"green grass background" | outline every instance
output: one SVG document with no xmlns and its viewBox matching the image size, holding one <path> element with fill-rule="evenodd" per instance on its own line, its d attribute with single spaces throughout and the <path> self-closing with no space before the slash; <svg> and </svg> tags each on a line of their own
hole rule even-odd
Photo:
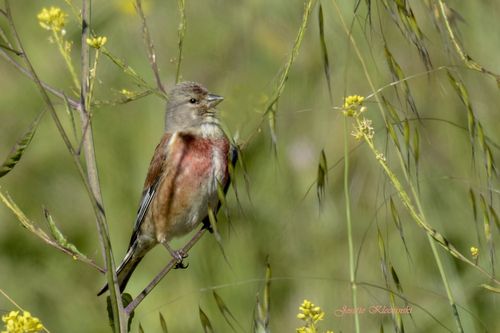
<svg viewBox="0 0 500 333">
<path fill-rule="evenodd" d="M 232 229 L 221 211 L 219 219 L 228 265 L 212 235 L 205 235 L 189 254 L 189 269 L 171 271 L 137 309 L 132 331 L 141 323 L 146 332 L 159 332 L 158 310 L 164 314 L 170 332 L 202 332 L 198 311 L 200 305 L 218 332 L 230 331 L 215 303 L 210 289 L 215 288 L 246 332 L 250 332 L 256 297 L 262 298 L 266 264 L 272 268 L 270 327 L 272 332 L 292 332 L 303 324 L 296 316 L 304 298 L 322 307 L 325 314 L 320 331 L 354 332 L 353 315 L 335 316 L 335 310 L 352 306 L 343 177 L 344 134 L 342 114 L 331 106 L 321 56 L 317 2 L 314 6 L 300 50 L 278 104 L 276 119 L 277 155 L 273 153 L 267 119 L 243 152 L 250 181 L 249 201 L 240 167 L 237 182 L 241 211 L 231 190 L 228 196 Z M 469 258 L 471 245 L 480 248 L 479 264 L 491 271 L 479 200 L 477 224 L 469 200 L 469 190 L 489 196 L 481 155 L 477 146 L 472 160 L 466 110 L 440 66 L 447 66 L 464 81 L 476 115 L 488 137 L 498 144 L 499 98 L 497 82 L 464 66 L 446 37 L 446 43 L 433 25 L 423 1 L 410 1 L 425 40 L 434 69 L 428 73 L 411 41 L 395 25 L 377 0 L 372 2 L 371 22 L 367 17 L 366 3 L 362 1 L 354 17 L 354 1 L 339 0 L 339 5 L 364 58 L 373 81 L 403 118 L 410 118 L 410 129 L 418 128 L 420 138 L 419 187 L 424 210 L 429 223 Z M 231 132 L 245 141 L 258 128 L 266 96 L 272 95 L 278 77 L 290 55 L 304 12 L 303 0 L 237 1 L 186 1 L 187 28 L 181 69 L 182 79 L 203 83 L 211 92 L 227 97 L 219 107 Z M 454 318 L 426 236 L 406 212 L 369 147 L 349 137 L 349 178 L 359 307 L 390 304 L 380 261 L 377 227 L 382 234 L 388 255 L 413 310 L 412 316 L 402 315 L 406 332 L 457 332 Z M 6 206 L 0 204 L 0 288 L 53 332 L 106 332 L 109 328 L 104 297 L 94 296 L 106 280 L 97 270 L 52 248 L 22 227 Z M 118 264 L 127 249 L 147 168 L 164 126 L 165 101 L 153 95 L 127 104 L 94 108 L 92 117 L 99 173 L 115 259 Z M 1 192 L 7 192 L 30 219 L 44 228 L 43 205 L 48 209 L 63 232 L 84 253 L 102 263 L 94 216 L 84 186 L 51 117 L 46 113 L 33 140 L 16 169 L 0 180 Z M 92 30 L 108 39 L 106 48 L 154 86 L 154 74 L 150 67 L 139 19 L 128 2 L 95 0 L 92 4 Z M 56 6 L 71 14 L 63 0 L 11 1 L 13 15 L 23 46 L 41 80 L 71 96 L 72 81 L 56 45 L 48 43 L 49 33 L 40 27 L 36 16 L 45 7 Z M 21 133 L 45 106 L 36 85 L 1 58 L 0 63 L 0 159 L 6 157 Z M 477 286 L 488 278 L 439 249 L 466 332 L 493 332 L 500 330 L 497 317 L 499 296 Z M 332 1 L 322 1 L 334 107 L 341 107 L 345 95 L 369 96 L 372 92 Z M 447 4 L 460 12 L 468 24 L 459 23 L 462 45 L 473 59 L 491 71 L 499 73 L 500 31 L 498 20 L 500 5 L 497 1 L 451 1 Z M 177 1 L 146 1 L 145 9 L 162 81 L 167 89 L 174 85 L 176 66 L 169 61 L 177 56 L 177 30 L 180 20 Z M 95 98 L 112 99 L 120 97 L 120 90 L 139 91 L 131 78 L 101 54 L 95 87 Z M 171 258 L 163 248 L 158 247 L 146 257 L 130 281 L 127 291 L 137 296 Z M 402 181 L 404 177 L 374 98 L 366 99 L 366 117 L 373 120 L 377 148 L 387 156 L 389 165 Z M 386 87 L 393 81 L 384 56 L 384 40 L 406 76 L 422 120 L 418 122 L 405 102 L 401 88 Z M 328 183 L 323 210 L 319 207 L 315 186 L 320 150 L 324 149 L 329 164 Z M 366 313 L 360 316 L 361 332 L 393 331 L 392 316 Z M 80 31 L 74 17 L 70 16 L 65 39 L 74 41 L 72 57 L 79 72 Z M 392 219 L 388 200 L 392 197 L 401 216 L 407 247 L 407 252 Z M 0 296 L 0 311 L 3 316 L 15 307 Z M 70 127 L 63 105 L 56 108 L 68 132 Z M 498 182 L 494 180 L 491 202 L 498 209 Z M 499 242 L 498 228 L 492 226 L 494 244 Z M 0 16 L 0 27 L 9 32 L 7 20 Z M 182 247 L 188 238 L 172 242 L 174 248 Z M 492 155 L 498 160 L 498 149 L 492 146 Z"/>
</svg>

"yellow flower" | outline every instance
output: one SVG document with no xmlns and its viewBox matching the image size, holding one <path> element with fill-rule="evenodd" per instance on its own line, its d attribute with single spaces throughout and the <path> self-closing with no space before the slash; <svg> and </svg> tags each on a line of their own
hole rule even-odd
<svg viewBox="0 0 500 333">
<path fill-rule="evenodd" d="M 8 316 L 2 316 L 2 321 L 6 322 L 5 328 L 6 326 L 7 331 L 3 331 L 2 333 L 27 333 L 39 331 L 44 330 L 43 326 L 38 318 L 32 317 L 28 311 L 24 311 L 23 316 L 19 316 L 19 311 L 11 311 Z"/>
<path fill-rule="evenodd" d="M 356 95 L 355 95 L 344 98 L 344 103 L 342 112 L 347 116 L 351 117 L 357 114 L 356 111 L 357 111 L 357 107 L 362 105 L 362 101 L 364 100 L 364 97 Z M 365 111 L 367 109 L 365 108 L 361 108 L 360 113 Z"/>
<path fill-rule="evenodd" d="M 471 247 L 471 251 L 473 258 L 477 265 L 478 261 L 479 253 L 479 249 L 474 247 Z"/>
<path fill-rule="evenodd" d="M 99 38 L 88 39 L 86 40 L 89 45 L 96 49 L 98 49 L 106 44 L 107 40 L 107 38 L 105 37 L 97 37 Z"/>
<path fill-rule="evenodd" d="M 65 26 L 67 22 L 64 18 L 69 16 L 63 13 L 60 8 L 51 7 L 50 10 L 43 8 L 42 12 L 37 16 L 40 21 L 40 25 L 47 30 L 51 30 L 60 31 L 61 27 Z"/>
<path fill-rule="evenodd" d="M 318 321 L 322 321 L 325 313 L 321 311 L 321 307 L 317 307 L 312 303 L 306 300 L 304 301 L 299 308 L 303 313 L 299 313 L 296 317 L 305 321 L 306 321 L 306 325 L 303 327 L 295 329 L 299 333 L 317 333 L 318 328 L 314 326 Z"/>
</svg>

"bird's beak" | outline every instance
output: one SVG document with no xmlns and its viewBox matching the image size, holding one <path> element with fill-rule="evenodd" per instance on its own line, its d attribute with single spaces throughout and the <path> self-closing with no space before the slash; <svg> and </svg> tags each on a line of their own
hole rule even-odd
<svg viewBox="0 0 500 333">
<path fill-rule="evenodd" d="M 207 98 L 209 108 L 213 108 L 218 105 L 218 104 L 224 100 L 224 97 L 216 95 L 210 94 L 209 94 Z"/>
</svg>

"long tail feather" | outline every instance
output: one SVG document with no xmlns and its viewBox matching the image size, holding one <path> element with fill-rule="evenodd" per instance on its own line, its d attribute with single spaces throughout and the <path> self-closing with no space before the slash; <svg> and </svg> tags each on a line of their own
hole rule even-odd
<svg viewBox="0 0 500 333">
<path fill-rule="evenodd" d="M 120 293 L 124 293 L 123 292 L 132 274 L 144 256 L 134 258 L 134 247 L 131 247 L 127 253 L 124 259 L 117 269 L 117 274 L 118 282 L 120 289 Z M 106 292 L 109 288 L 107 282 L 96 296 L 99 296 Z"/>
</svg>

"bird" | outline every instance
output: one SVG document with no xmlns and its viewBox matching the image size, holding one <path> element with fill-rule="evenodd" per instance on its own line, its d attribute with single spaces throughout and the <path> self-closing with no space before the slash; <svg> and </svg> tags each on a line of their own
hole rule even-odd
<svg viewBox="0 0 500 333">
<path fill-rule="evenodd" d="M 219 206 L 218 186 L 226 187 L 229 181 L 228 159 L 230 150 L 230 141 L 221 127 L 220 114 L 215 107 L 225 98 L 210 93 L 203 85 L 193 82 L 180 82 L 168 94 L 165 119 L 165 130 L 154 153 L 148 170 L 130 243 L 125 257 L 116 270 L 120 292 L 123 292 L 134 270 L 147 253 L 158 244 L 164 245 L 180 267 L 183 267 L 182 260 L 188 255 L 184 251 L 171 249 L 168 243 L 172 238 L 184 236 L 196 228 L 202 221 L 206 224 L 208 213 L 208 206 L 215 208 Z M 101 295 L 109 289 L 107 283 L 97 295 Z"/>
</svg>

